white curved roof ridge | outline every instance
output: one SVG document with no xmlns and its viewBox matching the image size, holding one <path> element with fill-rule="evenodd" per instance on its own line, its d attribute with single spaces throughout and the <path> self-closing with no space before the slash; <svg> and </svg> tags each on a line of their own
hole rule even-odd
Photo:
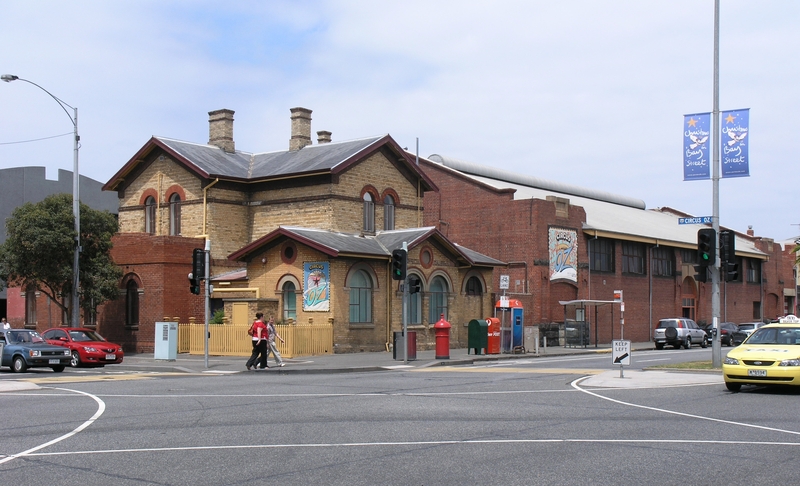
<svg viewBox="0 0 800 486">
<path fill-rule="evenodd" d="M 516 173 L 504 170 L 468 162 L 437 154 L 432 154 L 427 159 L 458 171 L 470 174 L 555 192 L 570 195 L 579 196 L 591 199 L 644 210 L 647 206 L 643 200 L 611 193 L 562 183 Z"/>
</svg>

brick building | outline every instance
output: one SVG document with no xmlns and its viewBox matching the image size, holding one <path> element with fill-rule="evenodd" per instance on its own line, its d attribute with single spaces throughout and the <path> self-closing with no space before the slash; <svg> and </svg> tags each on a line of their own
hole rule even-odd
<svg viewBox="0 0 800 486">
<path fill-rule="evenodd" d="M 698 225 L 678 225 L 678 217 L 691 216 L 669 208 L 647 210 L 644 201 L 499 170 L 434 154 L 419 164 L 440 190 L 425 192 L 425 224 L 438 228 L 447 238 L 509 264 L 495 272 L 493 288 L 497 289 L 501 272 L 509 277 L 508 295 L 523 302 L 526 324 L 548 326 L 571 320 L 589 323 L 591 342 L 607 343 L 620 337 L 620 305 L 606 303 L 614 300 L 614 291 L 622 290 L 624 303 L 624 339 L 648 341 L 659 318 L 687 316 L 701 324 L 711 322 L 711 284 L 694 280 Z M 720 284 L 721 320 L 739 323 L 775 318 L 795 310 L 796 303 L 792 248 L 775 243 L 771 239 L 755 237 L 752 229 L 736 235 L 736 255 L 739 266 L 738 280 Z"/>
<path fill-rule="evenodd" d="M 192 250 L 209 243 L 213 286 L 211 310 L 223 309 L 229 323 L 248 323 L 256 311 L 275 315 L 278 321 L 297 323 L 331 323 L 334 331 L 334 350 L 342 352 L 386 349 L 392 332 L 401 329 L 399 282 L 390 279 L 391 251 L 407 243 L 410 273 L 422 278 L 422 291 L 411 299 L 410 328 L 417 331 L 418 347 L 433 346 L 432 326 L 443 313 L 453 324 L 452 345 L 466 347 L 466 322 L 486 314 L 492 306 L 492 268 L 504 263 L 455 244 L 436 228 L 422 227 L 423 195 L 438 188 L 389 135 L 334 143 L 330 132 L 319 131 L 317 144 L 311 143 L 311 111 L 303 108 L 292 108 L 289 150 L 264 153 L 236 151 L 233 135 L 233 110 L 218 110 L 209 113 L 209 143 L 200 144 L 153 136 L 103 187 L 118 194 L 120 233 L 115 236 L 112 257 L 124 270 L 121 299 L 105 306 L 99 320 L 119 324 L 104 331 L 108 338 L 136 351 L 152 351 L 155 322 L 165 319 L 204 322 L 204 297 L 189 293 L 187 275 L 191 272 Z"/>
</svg>

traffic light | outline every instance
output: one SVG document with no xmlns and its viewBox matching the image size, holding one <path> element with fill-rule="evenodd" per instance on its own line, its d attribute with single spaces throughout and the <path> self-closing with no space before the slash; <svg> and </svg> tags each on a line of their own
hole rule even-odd
<svg viewBox="0 0 800 486">
<path fill-rule="evenodd" d="M 205 250 L 197 248 L 193 250 L 193 261 L 192 272 L 196 280 L 200 280 L 205 278 Z"/>
<path fill-rule="evenodd" d="M 723 264 L 726 262 L 735 262 L 735 232 L 727 230 L 724 230 L 719 232 L 719 237 L 720 259 Z"/>
<path fill-rule="evenodd" d="M 190 292 L 193 294 L 199 295 L 200 293 L 200 289 L 199 280 L 194 278 L 194 277 L 193 273 L 189 273 L 188 275 L 190 286 Z"/>
<path fill-rule="evenodd" d="M 697 243 L 699 264 L 703 266 L 714 266 L 716 262 L 716 231 L 712 228 L 703 228 L 698 231 Z"/>
<path fill-rule="evenodd" d="M 738 269 L 739 265 L 736 263 L 729 262 L 723 263 L 724 275 L 724 280 L 727 282 L 734 281 L 738 280 Z"/>
<path fill-rule="evenodd" d="M 704 265 L 694 265 L 695 272 L 694 279 L 698 282 L 708 282 L 708 267 Z"/>
<path fill-rule="evenodd" d="M 414 294 L 420 292 L 421 288 L 421 281 L 418 277 L 414 276 L 409 276 L 408 281 L 408 289 L 410 294 Z"/>
<path fill-rule="evenodd" d="M 405 280 L 406 276 L 407 262 L 407 254 L 406 250 L 400 249 L 395 249 L 392 253 L 392 279 L 397 280 Z"/>
</svg>

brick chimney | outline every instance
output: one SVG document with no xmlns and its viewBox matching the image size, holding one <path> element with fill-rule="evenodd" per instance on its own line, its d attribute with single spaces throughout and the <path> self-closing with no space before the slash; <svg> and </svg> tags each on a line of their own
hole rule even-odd
<svg viewBox="0 0 800 486">
<path fill-rule="evenodd" d="M 290 150 L 293 151 L 299 150 L 312 143 L 311 138 L 311 115 L 312 111 L 305 108 L 297 107 L 290 109 L 291 115 L 291 127 Z"/>
<path fill-rule="evenodd" d="M 330 131 L 317 131 L 318 140 L 318 144 L 330 143 L 332 134 Z"/>
<path fill-rule="evenodd" d="M 752 225 L 748 225 L 748 228 L 746 234 L 749 236 L 754 236 L 754 231 Z"/>
<path fill-rule="evenodd" d="M 209 112 L 209 144 L 219 147 L 226 152 L 232 153 L 236 150 L 233 138 L 233 131 L 234 111 L 227 109 L 222 109 Z"/>
</svg>

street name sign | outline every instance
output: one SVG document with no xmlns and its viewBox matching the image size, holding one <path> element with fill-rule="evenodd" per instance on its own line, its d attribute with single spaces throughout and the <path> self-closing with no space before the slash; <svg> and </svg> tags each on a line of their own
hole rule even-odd
<svg viewBox="0 0 800 486">
<path fill-rule="evenodd" d="M 703 216 L 701 217 L 694 217 L 690 218 L 688 217 L 684 217 L 678 218 L 678 225 L 699 224 L 713 224 L 713 216 Z"/>
</svg>

